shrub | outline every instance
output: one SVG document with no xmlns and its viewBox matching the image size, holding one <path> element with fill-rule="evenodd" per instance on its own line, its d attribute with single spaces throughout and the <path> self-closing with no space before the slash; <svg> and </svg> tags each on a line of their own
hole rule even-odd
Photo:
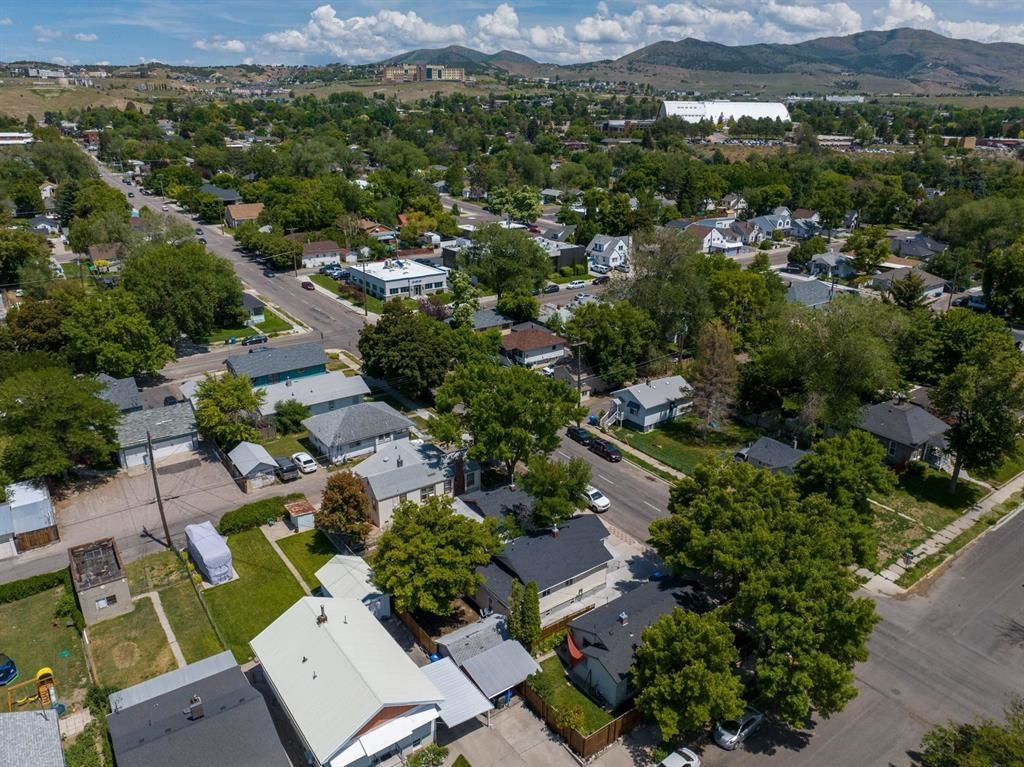
<svg viewBox="0 0 1024 767">
<path fill-rule="evenodd" d="M 436 744 L 431 744 L 411 754 L 407 761 L 408 767 L 442 767 L 448 755 L 449 751 L 447 747 L 440 746 Z"/>
<path fill-rule="evenodd" d="M 574 274 L 578 276 L 586 276 L 588 273 L 588 265 L 585 263 L 579 263 L 574 266 Z"/>
<path fill-rule="evenodd" d="M 0 585 L 0 604 L 14 602 L 54 588 L 61 585 L 71 589 L 69 569 L 65 568 L 58 571 L 42 574 Z"/>
<path fill-rule="evenodd" d="M 927 472 L 927 466 L 923 461 L 915 460 L 907 463 L 905 467 L 905 473 L 908 478 L 923 478 Z"/>
<path fill-rule="evenodd" d="M 573 275 L 572 267 L 568 266 L 564 266 L 559 270 L 562 277 L 569 277 Z"/>
<path fill-rule="evenodd" d="M 270 498 L 244 505 L 224 515 L 216 528 L 221 535 L 230 535 L 258 527 L 271 518 L 276 519 L 284 513 L 284 504 L 305 497 L 300 493 L 293 493 L 285 496 Z"/>
</svg>

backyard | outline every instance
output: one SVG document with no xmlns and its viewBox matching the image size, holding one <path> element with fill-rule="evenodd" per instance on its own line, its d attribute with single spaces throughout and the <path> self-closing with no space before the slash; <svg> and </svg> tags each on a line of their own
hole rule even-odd
<svg viewBox="0 0 1024 767">
<path fill-rule="evenodd" d="M 145 597 L 136 601 L 132 612 L 96 624 L 87 628 L 89 646 L 97 682 L 101 686 L 122 689 L 170 671 L 177 667 L 172 651 L 151 600 Z"/>
<path fill-rule="evenodd" d="M 593 702 L 568 681 L 564 667 L 557 656 L 552 656 L 540 662 L 541 672 L 527 680 L 530 686 L 545 703 L 562 713 L 575 706 L 582 712 L 584 725 L 580 730 L 581 734 L 587 735 L 599 729 L 612 721 L 613 716 Z"/>
<path fill-rule="evenodd" d="M 55 677 L 58 694 L 63 701 L 82 701 L 89 681 L 81 639 L 74 626 L 68 627 L 65 619 L 55 619 L 54 610 L 65 591 L 64 587 L 59 587 L 16 601 L 0 605 L 0 651 L 14 660 L 19 670 L 19 676 L 15 684 L 32 681 L 37 671 L 44 667 L 52 668 Z M 25 697 L 33 687 L 27 686 L 16 691 L 15 698 Z M 7 695 L 0 696 L 0 711 L 7 711 Z"/>
<path fill-rule="evenodd" d="M 739 449 L 761 436 L 756 430 L 734 422 L 728 422 L 720 428 L 710 430 L 703 438 L 699 432 L 697 421 L 693 418 L 685 418 L 656 428 L 646 433 L 622 427 L 612 428 L 613 435 L 636 450 L 686 474 L 692 474 L 695 467 L 701 462 L 710 458 L 729 458 Z"/>
<path fill-rule="evenodd" d="M 306 452 L 316 457 L 317 452 L 308 440 L 308 433 L 305 429 L 294 434 L 280 435 L 274 439 L 265 441 L 261 443 L 273 457 L 288 457 L 297 452 Z"/>
<path fill-rule="evenodd" d="M 244 532 L 232 535 L 228 539 L 228 545 L 232 552 L 234 568 L 239 576 L 237 580 L 207 590 L 204 596 L 217 624 L 238 661 L 245 662 L 253 655 L 247 643 L 303 595 L 303 590 L 259 529 L 251 529 Z"/>
<path fill-rule="evenodd" d="M 310 590 L 315 590 L 321 585 L 315 575 L 316 571 L 329 561 L 338 552 L 328 538 L 318 530 L 310 530 L 278 540 L 278 545 L 302 576 Z"/>
</svg>

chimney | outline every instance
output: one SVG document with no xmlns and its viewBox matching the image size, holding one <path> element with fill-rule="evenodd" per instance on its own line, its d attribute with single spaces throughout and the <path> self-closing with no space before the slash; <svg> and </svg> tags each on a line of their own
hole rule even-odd
<svg viewBox="0 0 1024 767">
<path fill-rule="evenodd" d="M 624 626 L 628 625 L 628 614 L 623 610 L 618 616 L 618 618 L 620 625 Z"/>
<path fill-rule="evenodd" d="M 316 618 L 316 625 L 320 626 L 328 622 L 328 617 L 326 616 L 325 609 L 324 605 L 321 606 L 320 614 Z"/>
<path fill-rule="evenodd" d="M 186 712 L 185 712 L 190 720 L 194 721 L 204 717 L 204 709 L 201 697 L 197 694 L 194 694 L 189 701 L 189 706 Z"/>
</svg>

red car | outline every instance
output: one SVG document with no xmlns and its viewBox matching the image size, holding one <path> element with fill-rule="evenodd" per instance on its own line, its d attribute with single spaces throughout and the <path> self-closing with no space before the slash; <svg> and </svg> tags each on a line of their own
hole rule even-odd
<svg viewBox="0 0 1024 767">
<path fill-rule="evenodd" d="M 306 281 L 305 281 L 301 283 L 302 288 L 306 289 L 307 290 L 315 290 L 315 286 L 312 282 Z"/>
</svg>

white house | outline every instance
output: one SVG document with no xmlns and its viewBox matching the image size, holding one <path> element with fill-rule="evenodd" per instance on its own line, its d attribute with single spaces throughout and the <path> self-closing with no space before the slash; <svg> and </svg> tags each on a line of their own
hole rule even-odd
<svg viewBox="0 0 1024 767">
<path fill-rule="evenodd" d="M 369 767 L 433 742 L 443 695 L 406 654 L 364 604 L 359 599 L 303 597 L 249 643 L 276 698 L 313 761 L 319 767 Z"/>
<path fill-rule="evenodd" d="M 247 313 L 247 318 L 244 323 L 249 326 L 255 326 L 261 324 L 266 321 L 265 311 L 266 309 L 265 305 L 257 296 L 243 291 L 242 298 L 242 303 Z"/>
<path fill-rule="evenodd" d="M 606 418 L 642 431 L 649 431 L 659 424 L 675 420 L 687 412 L 692 404 L 692 388 L 682 376 L 676 375 L 651 380 L 612 392 L 612 409 Z"/>
<path fill-rule="evenodd" d="M 922 299 L 927 300 L 933 300 L 939 298 L 943 293 L 947 284 L 947 281 L 920 268 L 912 268 L 904 267 L 887 271 L 872 277 L 870 283 L 872 287 L 884 294 L 890 294 L 894 283 L 908 279 L 912 275 L 920 280 L 922 287 Z"/>
<path fill-rule="evenodd" d="M 628 261 L 632 248 L 632 239 L 629 235 L 616 237 L 603 235 L 595 235 L 587 246 L 586 255 L 596 265 L 614 268 Z"/>
<path fill-rule="evenodd" d="M 355 457 L 375 452 L 382 446 L 397 440 L 408 439 L 410 430 L 414 426 L 413 422 L 385 403 L 375 402 L 365 402 L 315 415 L 303 420 L 302 425 L 309 431 L 309 439 L 316 449 L 332 463 L 339 463 Z"/>
<path fill-rule="evenodd" d="M 360 403 L 370 390 L 362 376 L 345 376 L 341 371 L 330 371 L 325 373 L 302 378 L 292 379 L 260 387 L 264 393 L 264 400 L 260 408 L 260 415 L 267 416 L 274 414 L 280 402 L 296 401 L 309 407 L 311 416 L 329 412 Z"/>
<path fill-rule="evenodd" d="M 356 599 L 366 606 L 377 619 L 385 619 L 391 615 L 390 596 L 381 592 L 372 581 L 372 571 L 368 563 L 362 557 L 351 554 L 337 554 L 315 572 L 316 578 L 320 582 L 323 595 L 334 598 Z"/>
<path fill-rule="evenodd" d="M 415 443 L 408 440 L 398 440 L 378 448 L 377 452 L 354 467 L 354 473 L 360 476 L 371 503 L 371 521 L 380 528 L 387 529 L 390 525 L 394 508 L 403 501 L 410 500 L 419 503 L 434 495 L 454 496 L 480 489 L 480 465 L 473 461 L 466 461 L 460 454 L 448 455 L 434 445 Z"/>
<path fill-rule="evenodd" d="M 349 277 L 351 283 L 365 292 L 382 300 L 386 300 L 397 297 L 402 298 L 415 297 L 445 291 L 448 270 L 424 264 L 408 259 L 388 259 L 382 262 L 374 262 L 350 266 Z"/>
<path fill-rule="evenodd" d="M 720 252 L 724 253 L 735 252 L 741 249 L 743 245 L 741 238 L 729 229 L 698 224 L 694 224 L 687 227 L 684 232 L 696 237 L 700 243 L 701 250 L 705 253 Z"/>
<path fill-rule="evenodd" d="M 345 250 L 335 242 L 330 240 L 303 243 L 302 249 L 302 264 L 304 268 L 314 268 L 330 264 L 341 264 Z"/>
</svg>

